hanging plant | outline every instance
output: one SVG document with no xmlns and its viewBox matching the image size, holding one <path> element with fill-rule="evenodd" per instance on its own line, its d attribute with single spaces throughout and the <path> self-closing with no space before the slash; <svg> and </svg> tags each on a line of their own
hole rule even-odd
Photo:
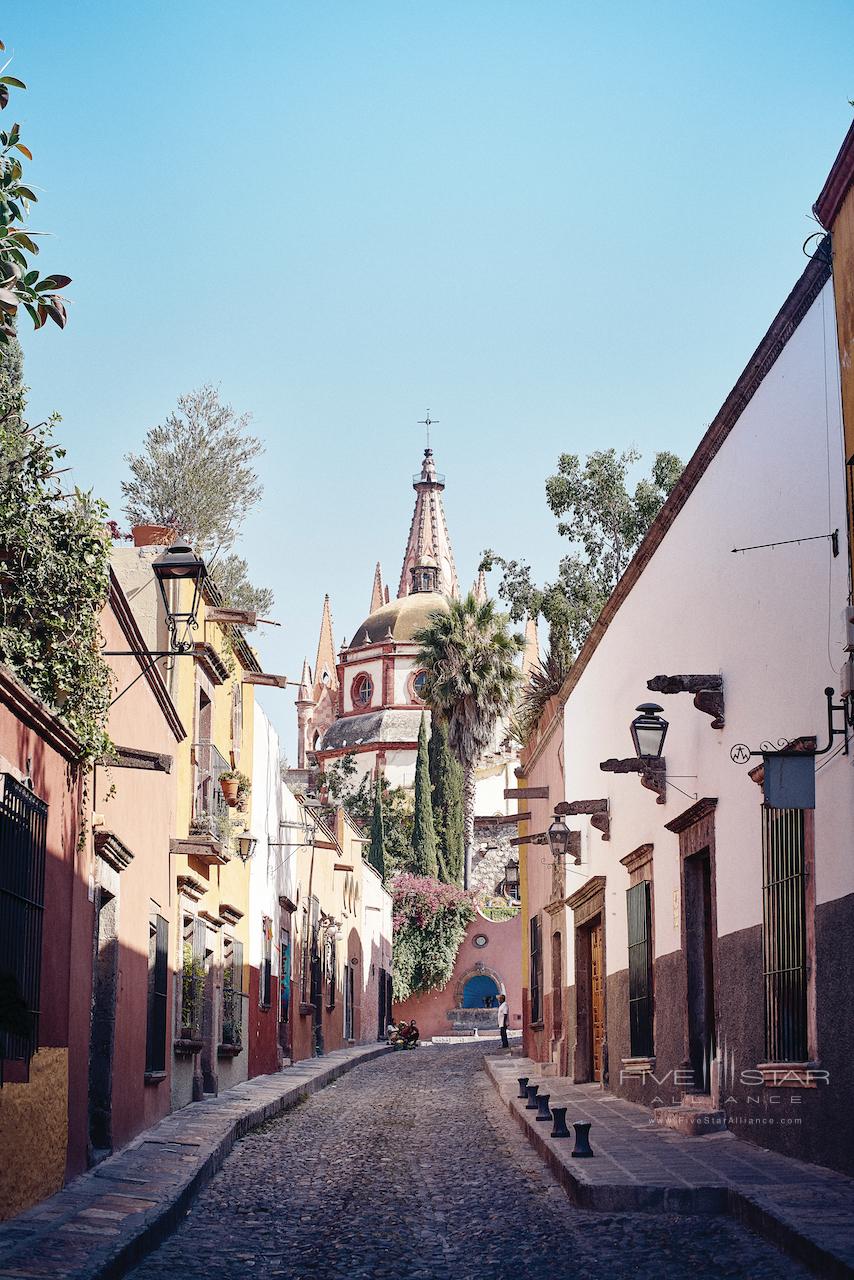
<svg viewBox="0 0 854 1280">
<path fill-rule="evenodd" d="M 395 1001 L 405 1001 L 409 996 L 444 987 L 450 980 L 467 927 L 475 916 L 474 895 L 454 885 L 441 882 L 436 879 L 403 874 L 393 879 L 390 886 L 393 900 L 393 992 Z"/>
</svg>

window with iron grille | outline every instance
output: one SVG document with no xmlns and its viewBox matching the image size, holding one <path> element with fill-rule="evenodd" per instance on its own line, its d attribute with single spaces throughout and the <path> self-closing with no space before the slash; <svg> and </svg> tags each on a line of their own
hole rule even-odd
<svg viewBox="0 0 854 1280">
<path fill-rule="evenodd" d="M 636 1057 L 653 1056 L 653 983 L 650 882 L 642 881 L 627 889 L 630 1036 L 631 1056 Z"/>
<path fill-rule="evenodd" d="M 763 941 L 766 1057 L 769 1062 L 803 1062 L 808 1060 L 807 983 L 807 938 L 805 860 L 806 855 L 805 811 L 800 809 L 778 809 L 763 805 Z"/>
<path fill-rule="evenodd" d="M 304 1004 L 308 1002 L 310 958 L 310 939 L 309 906 L 305 904 L 302 911 L 302 930 L 300 944 L 301 965 L 300 974 L 300 1002 Z"/>
<path fill-rule="evenodd" d="M 272 922 L 266 915 L 262 920 L 262 954 L 260 974 L 259 997 L 259 1004 L 261 1008 L 268 1009 L 271 1003 L 272 989 Z"/>
<path fill-rule="evenodd" d="M 223 1010 L 222 1043 L 242 1050 L 244 988 L 243 981 L 243 943 L 227 935 L 224 939 L 223 974 Z"/>
<path fill-rule="evenodd" d="M 179 1036 L 185 1040 L 201 1040 L 204 996 L 206 927 L 204 921 L 192 916 L 185 916 L 183 926 L 183 958 Z"/>
<path fill-rule="evenodd" d="M 146 1058 L 146 1073 L 157 1073 L 165 1071 L 166 1058 L 168 982 L 168 923 L 158 912 L 151 912 L 149 927 L 149 971 Z"/>
<path fill-rule="evenodd" d="M 543 972 L 541 928 L 539 915 L 532 917 L 530 921 L 530 994 L 531 1021 L 535 1023 L 542 1021 L 542 990 Z"/>
<path fill-rule="evenodd" d="M 29 1061 L 38 1047 L 38 1042 L 46 837 L 48 806 L 28 788 L 8 774 L 0 774 L 0 992 L 2 996 L 2 1014 L 0 1018 L 0 1064 L 4 1059 Z"/>
<path fill-rule="evenodd" d="M 337 981 L 337 952 L 336 943 L 333 938 L 327 938 L 325 950 L 326 956 L 327 1004 L 327 1010 L 335 1009 Z"/>
</svg>

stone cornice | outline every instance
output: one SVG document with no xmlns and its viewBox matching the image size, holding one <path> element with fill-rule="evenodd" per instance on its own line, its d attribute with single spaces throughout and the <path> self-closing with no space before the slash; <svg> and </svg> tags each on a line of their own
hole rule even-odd
<svg viewBox="0 0 854 1280">
<path fill-rule="evenodd" d="M 654 846 L 651 842 L 642 845 L 624 857 L 620 859 L 621 864 L 626 867 L 630 874 L 646 865 L 652 861 Z"/>
<path fill-rule="evenodd" d="M 134 855 L 115 833 L 104 828 L 95 828 L 94 833 L 94 843 L 97 856 L 110 865 L 116 872 L 120 872 L 127 868 L 133 859 Z"/>
<path fill-rule="evenodd" d="M 832 166 L 821 192 L 813 206 L 813 211 L 824 230 L 831 230 L 847 194 L 854 182 L 854 123 L 852 123 Z"/>
<path fill-rule="evenodd" d="M 83 747 L 79 740 L 61 718 L 25 686 L 9 668 L 0 663 L 0 703 L 8 708 L 16 718 L 38 734 L 43 741 L 70 763 L 79 762 Z"/>
<path fill-rule="evenodd" d="M 706 797 L 701 799 L 682 813 L 664 825 L 666 829 L 674 833 L 679 834 L 695 824 L 714 811 L 718 802 L 717 798 Z"/>
<path fill-rule="evenodd" d="M 566 904 L 571 910 L 575 911 L 588 903 L 604 892 L 607 878 L 603 876 L 593 876 L 573 894 L 565 899 Z"/>
</svg>

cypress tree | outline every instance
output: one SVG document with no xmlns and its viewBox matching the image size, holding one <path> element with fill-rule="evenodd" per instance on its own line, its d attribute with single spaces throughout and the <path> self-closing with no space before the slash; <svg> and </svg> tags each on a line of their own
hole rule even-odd
<svg viewBox="0 0 854 1280">
<path fill-rule="evenodd" d="M 382 799 L 382 782 L 379 773 L 376 782 L 376 786 L 370 833 L 370 845 L 368 859 L 369 863 L 378 871 L 383 880 L 385 880 L 385 836 Z"/>
<path fill-rule="evenodd" d="M 414 821 L 412 842 L 413 858 L 412 869 L 415 874 L 424 876 L 437 877 L 438 869 L 436 839 L 433 816 L 426 723 L 425 717 L 422 712 L 419 734 L 415 780 Z"/>
<path fill-rule="evenodd" d="M 440 716 L 433 712 L 429 749 L 431 778 L 433 786 L 433 799 L 434 821 L 436 827 L 440 878 L 449 883 L 461 884 L 464 861 L 464 826 L 462 780 L 462 769 L 450 751 L 447 724 Z"/>
</svg>

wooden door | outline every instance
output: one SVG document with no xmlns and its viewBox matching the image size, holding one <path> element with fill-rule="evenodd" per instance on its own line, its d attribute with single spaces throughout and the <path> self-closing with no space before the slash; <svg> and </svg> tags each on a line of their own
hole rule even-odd
<svg viewBox="0 0 854 1280">
<path fill-rule="evenodd" d="M 592 1074 L 595 1081 L 602 1081 L 603 1056 L 602 1050 L 605 1036 L 605 990 L 603 926 L 600 920 L 590 928 L 591 1002 L 592 1059 L 593 1070 Z"/>
</svg>

